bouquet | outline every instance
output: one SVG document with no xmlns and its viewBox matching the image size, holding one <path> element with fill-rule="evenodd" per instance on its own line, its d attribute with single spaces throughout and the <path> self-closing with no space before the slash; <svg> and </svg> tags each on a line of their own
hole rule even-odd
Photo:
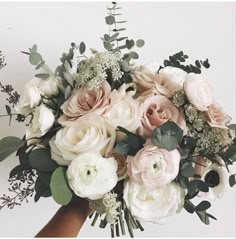
<svg viewBox="0 0 236 239">
<path fill-rule="evenodd" d="M 134 61 L 140 57 L 134 48 L 144 47 L 143 39 L 134 40 L 121 35 L 125 28 L 118 26 L 126 21 L 118 19 L 117 9 L 121 9 L 113 2 L 104 21 L 109 27 L 109 33 L 103 36 L 102 40 L 105 50 L 101 51 L 94 49 L 87 50 L 84 41 L 79 44 L 72 43 L 68 53 L 63 53 L 60 65 L 52 72 L 38 51 L 37 45 L 33 45 L 26 54 L 36 71 L 35 77 L 27 83 L 21 97 L 10 85 L 0 84 L 1 91 L 7 94 L 6 116 L 11 120 L 14 116 L 19 123 L 26 122 L 25 134 L 22 138 L 14 137 L 6 137 L 0 140 L 0 162 L 15 152 L 20 164 L 11 170 L 9 179 L 11 196 L 3 195 L 0 199 L 0 209 L 5 207 L 12 208 L 33 196 L 36 203 L 41 197 L 52 197 L 59 205 L 66 205 L 81 198 L 86 198 L 94 212 L 92 216 L 92 226 L 99 218 L 99 226 L 103 228 L 109 225 L 111 229 L 111 236 L 125 235 L 127 229 L 132 238 L 134 229 L 144 230 L 140 222 L 162 223 L 166 218 L 180 213 L 183 208 L 192 214 L 196 214 L 204 224 L 209 224 L 211 219 L 217 219 L 207 211 L 216 198 L 221 198 L 226 190 L 236 184 L 235 174 L 231 173 L 230 167 L 236 160 L 236 151 L 235 124 L 230 124 L 231 118 L 217 102 L 210 86 L 201 74 L 203 69 L 211 67 L 208 60 L 197 60 L 192 64 L 187 64 L 188 56 L 181 51 L 171 56 L 159 66 L 149 65 L 137 65 Z M 5 66 L 4 57 L 0 54 L 1 68 Z"/>
</svg>

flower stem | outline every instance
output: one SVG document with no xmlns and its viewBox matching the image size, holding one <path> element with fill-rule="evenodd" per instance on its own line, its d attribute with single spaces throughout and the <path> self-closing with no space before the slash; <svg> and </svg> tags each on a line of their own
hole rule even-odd
<svg viewBox="0 0 236 239">
<path fill-rule="evenodd" d="M 94 226 L 98 218 L 99 215 L 96 211 L 95 216 L 92 222 L 91 226 Z"/>
</svg>

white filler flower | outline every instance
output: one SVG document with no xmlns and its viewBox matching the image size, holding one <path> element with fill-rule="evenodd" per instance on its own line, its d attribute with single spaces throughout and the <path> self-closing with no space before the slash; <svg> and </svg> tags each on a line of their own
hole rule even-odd
<svg viewBox="0 0 236 239">
<path fill-rule="evenodd" d="M 133 216 L 135 216 L 138 220 L 146 222 L 161 223 L 166 217 L 175 215 L 175 214 L 180 212 L 183 207 L 184 203 L 184 196 L 185 194 L 183 189 L 177 184 L 173 182 L 168 184 L 162 188 L 153 190 L 146 188 L 142 185 L 137 184 L 130 180 L 125 183 L 124 190 L 124 199 Z"/>
<path fill-rule="evenodd" d="M 118 177 L 116 173 L 117 169 L 117 163 L 114 158 L 104 158 L 98 153 L 84 153 L 77 157 L 73 159 L 73 160 L 69 166 L 67 172 L 67 176 L 70 187 L 73 189 L 74 193 L 80 197 L 84 198 L 88 198 L 94 200 L 100 199 L 108 192 L 114 188 L 118 181 Z"/>
</svg>

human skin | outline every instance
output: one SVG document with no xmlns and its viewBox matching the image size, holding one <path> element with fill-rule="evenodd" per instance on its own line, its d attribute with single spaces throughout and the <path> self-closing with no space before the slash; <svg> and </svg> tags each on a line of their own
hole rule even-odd
<svg viewBox="0 0 236 239">
<path fill-rule="evenodd" d="M 88 201 L 84 199 L 82 199 L 78 202 L 70 203 L 70 204 L 60 207 L 59 209 L 53 217 L 41 230 L 35 237 L 77 237 L 78 234 L 87 217 L 92 213 L 92 211 L 89 207 Z"/>
</svg>

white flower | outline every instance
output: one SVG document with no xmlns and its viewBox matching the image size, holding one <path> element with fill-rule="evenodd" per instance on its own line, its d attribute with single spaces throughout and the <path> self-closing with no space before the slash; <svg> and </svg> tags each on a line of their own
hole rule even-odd
<svg viewBox="0 0 236 239">
<path fill-rule="evenodd" d="M 69 166 L 67 172 L 68 183 L 73 190 L 76 195 L 83 198 L 88 198 L 94 200 L 100 199 L 108 192 L 114 188 L 118 180 L 116 172 L 117 168 L 117 164 L 114 158 L 104 158 L 98 153 L 85 153 L 73 159 L 73 160 Z"/>
<path fill-rule="evenodd" d="M 52 160 L 53 158 L 60 165 L 69 165 L 74 158 L 80 154 L 87 152 L 99 152 L 103 156 L 110 152 L 114 145 L 115 141 L 116 133 L 114 128 L 107 123 L 104 119 L 99 116 L 94 117 L 94 115 L 89 115 L 91 116 L 79 118 L 75 123 L 74 126 L 64 128 L 58 131 L 56 135 L 49 142 L 51 149 Z"/>
<path fill-rule="evenodd" d="M 172 85 L 172 91 L 175 92 L 181 91 L 183 89 L 183 85 L 185 81 L 186 77 L 189 74 L 183 70 L 179 68 L 175 67 L 167 66 L 159 71 L 159 74 L 163 76 L 166 81 L 169 82 L 170 85 Z"/>
<path fill-rule="evenodd" d="M 32 112 L 34 108 L 38 105 L 41 99 L 40 91 L 38 87 L 38 85 L 40 81 L 41 80 L 37 78 L 33 78 L 32 80 L 27 83 L 24 89 L 24 92 L 20 99 L 20 101 L 15 108 L 17 113 L 24 115 L 27 115 Z"/>
<path fill-rule="evenodd" d="M 58 94 L 59 92 L 58 83 L 59 85 L 57 78 L 56 78 L 53 76 L 49 77 L 48 79 L 44 80 L 40 80 L 39 84 L 38 86 L 42 94 L 44 94 L 48 96 L 53 96 Z"/>
<path fill-rule="evenodd" d="M 33 144 L 38 142 L 40 140 L 38 139 L 33 139 L 35 138 L 39 138 L 47 133 L 48 130 L 53 126 L 55 119 L 53 112 L 48 108 L 42 104 L 40 106 L 36 107 L 33 116 L 33 118 L 30 124 L 26 128 L 26 140 L 28 140 L 28 144 Z"/>
<path fill-rule="evenodd" d="M 214 202 L 216 198 L 222 198 L 224 194 L 229 188 L 229 174 L 226 168 L 215 163 L 214 164 L 209 162 L 206 165 L 206 167 L 202 167 L 201 178 L 204 181 L 208 184 L 209 188 L 209 192 L 205 193 L 200 193 L 199 196 L 208 199 Z"/>
<path fill-rule="evenodd" d="M 141 124 L 141 117 L 142 113 L 141 113 L 138 101 L 133 99 L 130 95 L 125 95 L 122 99 L 111 105 L 111 107 L 107 110 L 103 116 L 114 128 L 117 128 L 117 126 L 120 126 L 128 130 L 128 131 L 135 132 L 137 129 Z"/>
<path fill-rule="evenodd" d="M 138 220 L 143 221 L 157 223 L 162 223 L 166 217 L 175 215 L 175 214 L 180 212 L 183 207 L 184 203 L 184 196 L 185 194 L 183 189 L 177 184 L 173 182 L 168 184 L 160 189 L 151 190 L 146 188 L 142 185 L 137 184 L 131 180 L 125 182 L 124 189 L 124 199 L 133 216 L 135 216 Z"/>
<path fill-rule="evenodd" d="M 186 78 L 186 80 L 184 84 L 184 90 L 190 103 L 194 105 L 199 111 L 208 111 L 208 107 L 213 104 L 214 99 L 212 90 L 209 84 L 208 83 L 201 75 L 193 73 L 189 73 Z"/>
</svg>

